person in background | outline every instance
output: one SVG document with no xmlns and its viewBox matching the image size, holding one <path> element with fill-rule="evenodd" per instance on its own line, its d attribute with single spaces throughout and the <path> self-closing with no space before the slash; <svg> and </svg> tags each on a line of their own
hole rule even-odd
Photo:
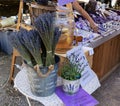
<svg viewBox="0 0 120 106">
<path fill-rule="evenodd" d="M 97 32 L 98 31 L 98 27 L 91 17 L 89 15 L 79 4 L 76 0 L 72 3 L 74 9 L 77 11 L 85 18 L 89 21 L 90 25 L 94 32 Z"/>
<path fill-rule="evenodd" d="M 90 26 L 93 30 L 94 32 L 98 32 L 98 26 L 97 25 L 89 15 L 82 7 L 78 2 L 77 0 L 74 0 L 74 2 L 72 2 L 73 8 L 80 13 L 83 17 L 89 21 L 90 25 Z M 56 0 L 50 0 L 53 1 L 58 1 Z"/>
</svg>

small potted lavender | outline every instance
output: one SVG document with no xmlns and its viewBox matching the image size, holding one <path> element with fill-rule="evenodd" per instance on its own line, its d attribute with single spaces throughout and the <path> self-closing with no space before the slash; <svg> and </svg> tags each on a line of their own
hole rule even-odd
<svg viewBox="0 0 120 106">
<path fill-rule="evenodd" d="M 65 61 L 62 66 L 61 71 L 61 75 L 63 84 L 63 88 L 62 86 L 64 92 L 71 95 L 78 92 L 80 86 L 80 82 L 81 74 L 82 73 L 78 72 L 78 68 L 77 65 L 72 64 L 69 60 L 67 61 Z"/>
</svg>

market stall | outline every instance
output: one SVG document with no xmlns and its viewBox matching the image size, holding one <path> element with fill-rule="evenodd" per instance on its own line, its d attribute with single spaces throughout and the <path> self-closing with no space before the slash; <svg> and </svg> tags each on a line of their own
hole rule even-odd
<svg viewBox="0 0 120 106">
<path fill-rule="evenodd" d="M 34 27 L 38 29 L 36 30 L 33 29 L 29 31 L 25 29 L 20 29 L 20 31 L 14 33 L 9 37 L 12 44 L 15 48 L 17 50 L 18 50 L 24 61 L 22 66 L 17 65 L 15 64 L 21 71 L 17 75 L 15 78 L 15 87 L 23 94 L 27 97 L 27 101 L 28 97 L 33 99 L 34 98 L 29 95 L 28 91 L 26 96 L 26 93 L 27 92 L 20 88 L 21 87 L 23 88 L 24 85 L 19 86 L 19 80 L 22 85 L 22 80 L 19 79 L 21 77 L 19 75 L 25 67 L 26 72 L 28 73 L 23 73 L 21 74 L 27 75 L 28 80 L 29 80 L 25 85 L 29 86 L 30 84 L 30 88 L 29 88 L 33 95 L 40 96 L 41 98 L 45 97 L 50 96 L 54 93 L 55 93 L 56 83 L 58 76 L 56 75 L 58 75 L 57 71 L 59 67 L 58 62 L 59 59 L 58 56 L 53 56 L 56 54 L 62 57 L 63 53 L 61 54 L 57 54 L 55 47 L 57 44 L 59 36 L 60 38 L 61 33 L 63 34 L 67 33 L 66 37 L 69 49 L 65 48 L 63 49 L 66 49 L 64 53 L 64 54 L 69 50 L 73 48 L 70 48 L 74 45 L 68 40 L 72 41 L 73 35 L 73 29 L 72 24 L 73 26 L 72 19 L 68 20 L 69 18 L 64 22 L 69 22 L 69 24 L 71 24 L 70 28 L 67 24 L 67 27 L 65 26 L 60 25 L 56 24 L 57 25 L 55 28 L 53 22 L 54 18 L 52 14 L 48 13 L 46 13 L 36 18 L 36 21 L 32 24 L 36 25 Z M 91 76 L 87 79 L 91 79 L 91 83 L 86 82 L 89 83 L 89 87 L 83 84 L 85 89 L 90 89 L 88 94 L 87 92 L 84 96 L 88 97 L 86 96 L 89 95 L 91 98 L 90 94 L 96 89 L 100 86 L 99 82 L 96 75 L 90 68 L 85 56 L 84 55 L 83 51 L 80 46 L 78 53 L 79 53 L 79 58 L 83 59 L 79 65 L 79 72 L 77 72 L 77 67 L 71 64 L 70 65 L 69 67 L 75 71 L 71 73 L 70 77 L 74 72 L 75 78 L 72 79 L 77 79 L 78 83 L 77 82 L 78 89 L 74 91 L 74 82 L 73 85 L 70 84 L 63 86 L 67 88 L 64 91 L 67 89 L 66 93 L 74 94 L 75 93 L 79 95 L 81 95 L 75 92 L 78 92 L 80 87 L 79 84 L 81 76 L 81 72 L 87 67 L 85 72 L 84 75 L 86 75 L 87 71 Z M 88 47 L 84 47 L 84 51 L 86 55 L 89 60 L 90 65 L 92 66 L 92 57 L 93 53 L 89 53 L 92 49 Z M 59 104 L 59 101 L 57 104 L 61 105 L 66 104 L 67 106 L 67 104 L 63 99 L 62 101 L 63 103 Z M 97 87 L 92 87 L 92 83 L 93 81 L 95 85 L 97 80 Z M 72 89 L 68 87 L 68 88 L 65 86 L 70 86 L 68 85 L 73 86 Z M 93 103 L 93 106 L 98 103 L 95 99 L 95 103 Z M 74 96 L 77 97 L 72 99 L 80 99 L 80 97 Z M 21 23 L 18 23 L 18 27 L 21 27 Z M 21 22 L 19 17 L 17 21 Z M 81 103 L 79 102 L 75 102 L 79 105 Z M 62 31 L 57 28 L 61 27 Z M 43 43 L 40 43 L 42 39 Z M 44 100 L 40 100 L 41 103 Z M 23 81 L 25 81 L 25 76 Z M 73 98 L 69 97 L 71 101 L 71 99 Z M 49 102 L 48 106 L 51 104 Z M 40 50 L 39 46 L 40 47 L 42 48 Z M 30 105 L 29 101 L 28 100 L 29 105 Z M 64 64 L 67 65 L 68 63 Z M 82 92 L 82 90 L 79 91 Z M 46 105 L 47 105 L 47 104 L 43 103 Z M 53 105 L 54 104 L 50 105 L 53 106 Z M 22 3 L 21 1 L 20 4 Z M 21 17 L 22 13 L 20 16 Z M 18 56 L 20 55 L 15 55 Z M 16 81 L 17 78 L 18 80 Z M 36 101 L 36 96 L 35 99 Z"/>
<path fill-rule="evenodd" d="M 87 20 L 85 20 L 82 16 L 75 12 L 78 16 L 77 15 L 77 20 L 75 24 L 75 29 L 73 32 L 73 19 L 67 17 L 67 14 L 63 14 L 63 10 L 60 14 L 62 18 L 58 16 L 55 25 L 58 27 L 54 27 L 53 21 L 54 19 L 52 14 L 48 13 L 42 15 L 38 17 L 33 15 L 31 10 L 32 24 L 38 30 L 33 30 L 33 28 L 29 31 L 25 29 L 21 29 L 20 31 L 13 34 L 10 39 L 12 44 L 18 50 L 20 54 L 15 56 L 21 55 L 24 61 L 22 66 L 16 65 L 21 71 L 17 75 L 15 78 L 15 86 L 22 94 L 26 96 L 27 100 L 28 100 L 29 106 L 31 106 L 29 102 L 28 97 L 39 101 L 46 105 L 50 106 L 50 100 L 55 98 L 55 101 L 52 100 L 52 105 L 51 106 L 55 105 L 59 105 L 61 106 L 65 104 L 69 106 L 72 105 L 64 100 L 62 93 L 63 93 L 65 98 L 66 97 L 65 93 L 70 94 L 67 98 L 71 99 L 70 95 L 75 93 L 80 95 L 79 91 L 82 92 L 80 87 L 90 94 L 94 92 L 100 85 L 97 75 L 101 81 L 102 80 L 111 73 L 113 69 L 117 67 L 120 63 L 120 15 L 119 11 L 105 10 L 104 5 L 98 3 L 97 12 L 93 11 L 96 13 L 89 13 L 94 20 L 97 24 L 99 29 L 98 33 L 94 33 L 89 24 Z M 75 79 L 79 81 L 76 86 L 68 83 L 61 88 L 61 87 L 57 89 L 56 85 L 57 84 L 58 72 L 59 66 L 63 72 L 63 70 L 66 71 L 62 75 L 60 72 L 59 76 L 73 81 L 74 78 L 71 77 L 72 74 L 75 74 Z M 62 66 L 58 65 L 59 57 L 60 55 L 61 63 L 65 62 L 67 57 L 67 62 L 70 62 L 70 67 L 66 66 L 64 69 L 64 66 L 69 64 L 67 63 Z M 79 106 L 81 101 L 78 100 L 81 98 L 76 96 L 72 98 L 73 104 L 78 103 Z M 58 38 L 62 39 L 62 46 L 60 46 L 56 49 L 59 42 Z M 19 23 L 19 27 L 21 27 L 21 14 L 20 13 Z M 77 41 L 78 36 L 82 37 L 83 40 Z M 99 103 L 95 99 L 93 106 Z M 12 69 L 11 74 L 11 80 L 14 73 Z M 115 18 L 112 16 L 112 18 L 110 14 L 114 14 Z M 73 90 L 78 87 L 78 90 L 75 91 Z M 69 78 L 70 70 L 72 72 Z M 64 50 L 60 54 L 60 50 Z M 69 69 L 69 72 L 66 72 L 67 70 L 65 69 Z M 47 96 L 51 96 L 51 98 L 47 98 Z M 40 6 L 37 4 L 37 9 Z M 35 22 L 32 21 L 36 18 Z M 76 73 L 73 72 L 78 72 L 76 77 Z M 47 99 L 42 100 L 46 97 Z M 79 86 L 80 81 L 81 86 Z M 55 92 L 55 87 L 57 90 Z M 61 94 L 62 96 L 58 98 Z M 90 99 L 89 103 L 92 101 Z M 84 53 L 86 56 L 85 58 Z M 77 69 L 76 67 L 77 64 Z"/>
</svg>

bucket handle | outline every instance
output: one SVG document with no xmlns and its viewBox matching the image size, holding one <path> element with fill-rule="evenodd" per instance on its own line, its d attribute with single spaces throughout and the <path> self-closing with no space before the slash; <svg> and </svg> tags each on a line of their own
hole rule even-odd
<svg viewBox="0 0 120 106">
<path fill-rule="evenodd" d="M 43 78 L 47 77 L 54 68 L 54 65 L 50 65 L 48 68 L 48 72 L 44 74 L 40 71 L 39 66 L 40 65 L 36 65 L 34 68 L 37 73 L 39 77 L 43 77 Z"/>
</svg>

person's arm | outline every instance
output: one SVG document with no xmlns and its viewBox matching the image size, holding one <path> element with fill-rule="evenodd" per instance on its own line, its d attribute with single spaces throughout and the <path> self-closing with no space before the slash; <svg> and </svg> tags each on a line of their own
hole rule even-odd
<svg viewBox="0 0 120 106">
<path fill-rule="evenodd" d="M 74 2 L 73 3 L 73 8 L 77 11 L 85 18 L 89 21 L 91 27 L 96 33 L 98 31 L 98 27 L 97 26 L 93 20 L 85 10 L 81 7 L 77 1 L 76 1 Z"/>
</svg>

